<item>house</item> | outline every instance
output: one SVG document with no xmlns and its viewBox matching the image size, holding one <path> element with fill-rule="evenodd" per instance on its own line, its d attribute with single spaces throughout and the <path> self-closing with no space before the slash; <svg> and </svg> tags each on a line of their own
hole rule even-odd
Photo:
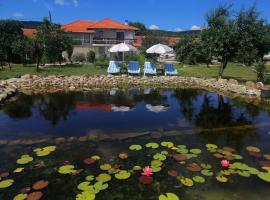
<svg viewBox="0 0 270 200">
<path fill-rule="evenodd" d="M 86 54 L 90 49 L 96 52 L 97 57 L 101 57 L 108 53 L 108 49 L 112 46 L 119 43 L 123 42 L 133 44 L 137 28 L 124 24 L 118 22 L 110 19 L 105 19 L 100 21 L 78 20 L 68 24 L 62 25 L 62 29 L 73 39 L 74 43 L 74 53 L 82 53 Z"/>
</svg>

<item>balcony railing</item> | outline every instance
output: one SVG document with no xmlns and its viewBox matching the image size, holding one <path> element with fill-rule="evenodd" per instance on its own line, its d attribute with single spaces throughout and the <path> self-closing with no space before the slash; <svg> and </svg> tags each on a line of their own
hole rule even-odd
<svg viewBox="0 0 270 200">
<path fill-rule="evenodd" d="M 92 39 L 94 40 L 77 39 L 73 39 L 73 44 L 76 45 L 98 45 L 96 46 L 101 45 L 108 46 L 116 44 L 122 43 L 122 42 L 130 44 L 134 43 L 135 40 L 133 39 L 124 39 L 122 40 L 114 38 L 101 38 L 103 39 L 97 38 Z"/>
</svg>

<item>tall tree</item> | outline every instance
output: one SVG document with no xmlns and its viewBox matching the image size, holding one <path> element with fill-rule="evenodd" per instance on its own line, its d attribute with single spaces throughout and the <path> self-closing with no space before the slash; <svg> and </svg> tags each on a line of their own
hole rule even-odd
<svg viewBox="0 0 270 200">
<path fill-rule="evenodd" d="M 135 27 L 139 29 L 137 32 L 137 35 L 142 35 L 142 36 L 146 34 L 147 30 L 146 26 L 142 23 L 140 22 L 129 22 L 128 24 L 131 26 Z"/>
<path fill-rule="evenodd" d="M 223 73 L 227 66 L 227 63 L 235 56 L 235 52 L 238 46 L 237 33 L 236 25 L 235 21 L 231 17 L 231 11 L 230 6 L 219 6 L 219 7 L 210 11 L 206 16 L 206 20 L 208 25 L 207 29 L 203 30 L 204 38 L 208 38 L 208 44 L 211 45 L 209 49 L 212 49 L 213 56 L 215 56 L 219 58 L 221 62 L 219 71 L 218 78 L 222 77 Z"/>
</svg>

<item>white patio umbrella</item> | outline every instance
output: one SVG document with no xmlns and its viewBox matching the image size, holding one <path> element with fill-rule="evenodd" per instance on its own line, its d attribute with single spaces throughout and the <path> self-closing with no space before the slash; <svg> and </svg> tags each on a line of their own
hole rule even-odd
<svg viewBox="0 0 270 200">
<path fill-rule="evenodd" d="M 113 46 L 109 49 L 109 52 L 113 53 L 122 52 L 123 52 L 123 61 L 124 59 L 124 53 L 127 52 L 136 52 L 137 50 L 138 49 L 133 46 L 129 44 L 123 43 L 119 43 L 121 44 L 117 44 Z"/>
<path fill-rule="evenodd" d="M 175 51 L 172 48 L 166 45 L 162 44 L 157 44 L 153 46 L 146 50 L 146 53 L 151 54 L 160 54 L 160 55 L 168 53 L 172 53 Z"/>
</svg>

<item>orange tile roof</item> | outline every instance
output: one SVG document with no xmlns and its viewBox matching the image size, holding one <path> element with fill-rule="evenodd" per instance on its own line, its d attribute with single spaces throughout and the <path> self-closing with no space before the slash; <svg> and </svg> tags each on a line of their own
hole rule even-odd
<svg viewBox="0 0 270 200">
<path fill-rule="evenodd" d="M 37 32 L 36 29 L 21 29 L 23 30 L 23 34 L 28 37 L 33 37 L 36 33 Z"/>
<path fill-rule="evenodd" d="M 66 24 L 62 26 L 62 29 L 67 32 L 71 32 L 88 33 L 96 33 L 94 32 L 96 31 L 87 29 L 94 24 L 97 22 L 86 20 L 78 20 L 71 23 L 67 24 Z"/>
<path fill-rule="evenodd" d="M 126 30 L 138 30 L 138 29 L 132 26 L 126 25 L 110 19 L 106 18 L 106 19 L 99 21 L 93 24 L 88 28 L 93 29 L 109 29 Z"/>
</svg>

